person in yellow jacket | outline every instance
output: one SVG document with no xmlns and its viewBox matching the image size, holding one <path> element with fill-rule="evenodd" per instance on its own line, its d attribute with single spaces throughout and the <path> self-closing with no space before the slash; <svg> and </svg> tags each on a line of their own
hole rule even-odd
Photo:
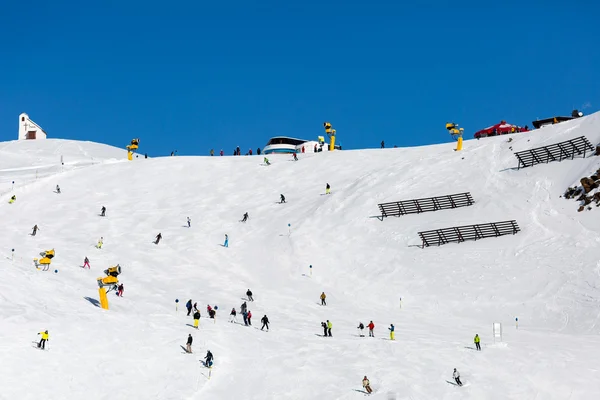
<svg viewBox="0 0 600 400">
<path fill-rule="evenodd" d="M 474 342 L 476 346 L 476 349 L 479 351 L 481 351 L 480 340 L 480 338 L 478 334 L 476 334 L 474 338 Z"/>
<path fill-rule="evenodd" d="M 41 339 L 37 347 L 43 349 L 41 350 L 45 349 L 45 344 L 49 339 L 49 335 L 48 330 L 46 330 L 42 332 L 37 333 L 39 334 L 37 335 L 41 335 Z"/>
<path fill-rule="evenodd" d="M 395 328 L 393 324 L 390 324 L 390 327 L 388 328 L 390 332 L 390 340 L 395 340 Z"/>
<path fill-rule="evenodd" d="M 326 296 L 324 292 L 322 292 L 322 294 L 320 296 L 321 301 L 321 305 L 326 306 Z"/>
<path fill-rule="evenodd" d="M 328 319 L 326 322 L 328 334 L 329 337 L 332 337 L 331 328 L 332 330 L 332 324 Z"/>
<path fill-rule="evenodd" d="M 97 245 L 95 246 L 99 249 L 101 249 L 103 244 L 103 237 L 101 237 L 98 241 Z"/>
<path fill-rule="evenodd" d="M 16 195 L 13 195 L 9 201 L 9 204 L 11 204 L 15 202 L 16 200 Z"/>
</svg>

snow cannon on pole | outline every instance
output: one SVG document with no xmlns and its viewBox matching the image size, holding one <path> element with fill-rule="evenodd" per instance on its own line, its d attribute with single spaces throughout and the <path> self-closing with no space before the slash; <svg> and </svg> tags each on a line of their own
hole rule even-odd
<svg viewBox="0 0 600 400">
<path fill-rule="evenodd" d="M 459 128 L 459 125 L 454 123 L 446 123 L 446 128 L 449 132 L 455 141 L 456 139 L 457 141 L 457 146 L 455 150 L 456 151 L 458 151 L 462 150 L 463 139 L 462 137 L 464 132 L 464 128 Z"/>
<path fill-rule="evenodd" d="M 140 140 L 141 139 L 135 138 L 131 140 L 130 144 L 126 146 L 126 148 L 128 152 L 128 160 L 132 161 L 132 156 L 134 151 L 138 149 Z"/>
<path fill-rule="evenodd" d="M 34 264 L 38 270 L 40 267 L 41 266 L 45 267 L 43 269 L 44 271 L 48 270 L 49 267 L 51 263 L 52 257 L 53 259 L 55 255 L 55 251 L 56 250 L 52 249 L 50 250 L 41 252 L 40 254 L 41 258 L 42 259 L 34 258 Z"/>
<path fill-rule="evenodd" d="M 335 146 L 335 142 L 336 130 L 332 128 L 332 126 L 330 122 L 324 122 L 323 125 L 326 133 L 330 140 L 329 151 L 333 151 Z"/>
<path fill-rule="evenodd" d="M 119 264 L 115 266 L 110 267 L 103 272 L 108 276 L 97 278 L 97 282 L 99 287 L 99 294 L 101 306 L 104 309 L 108 310 L 109 308 L 107 296 L 107 293 L 112 290 L 116 290 L 118 285 L 119 281 L 117 277 L 122 273 L 121 268 Z M 108 291 L 104 288 L 108 287 Z"/>
</svg>

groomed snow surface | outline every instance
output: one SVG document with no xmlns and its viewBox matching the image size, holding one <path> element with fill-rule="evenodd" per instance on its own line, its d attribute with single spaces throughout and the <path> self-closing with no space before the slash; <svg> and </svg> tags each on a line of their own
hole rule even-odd
<svg viewBox="0 0 600 400">
<path fill-rule="evenodd" d="M 126 151 L 92 143 L 64 141 L 0 143 L 0 244 L 0 399 L 363 399 L 361 380 L 367 374 L 374 390 L 373 399 L 594 399 L 600 397 L 600 261 L 600 209 L 578 213 L 576 203 L 559 197 L 564 190 L 600 167 L 600 158 L 591 156 L 517 170 L 513 152 L 586 135 L 593 144 L 600 142 L 599 113 L 532 132 L 466 141 L 462 152 L 453 151 L 454 143 L 426 147 L 305 154 L 295 163 L 287 156 L 270 156 L 271 166 L 262 165 L 262 157 L 171 157 L 126 161 Z M 522 231 L 516 235 L 421 249 L 417 231 L 516 218 Z M 457 193 L 470 191 L 476 203 L 470 207 L 378 220 L 377 203 Z M 109 292 L 110 311 L 99 308 L 96 278 L 117 262 L 123 267 L 124 298 Z M 229 311 L 243 302 L 248 287 L 254 292 L 253 327 L 228 322 Z M 52 247 L 57 253 L 48 272 L 35 269 L 31 260 Z M 198 303 L 202 316 L 198 332 L 184 310 L 188 298 Z M 49 351 L 38 351 L 32 343 L 45 328 L 50 332 Z M 358 337 L 357 324 L 375 322 L 375 338 Z M 201 361 L 209 348 L 216 358 L 210 378 Z M 503 323 L 503 343 L 493 343 L 492 323 Z M 333 323 L 332 338 L 323 338 L 320 323 L 328 319 Z M 451 386 L 453 368 L 460 370 L 465 387 Z M 185 354 L 182 349 L 190 332 L 194 336 L 193 355 Z M 261 333 L 259 321 L 266 314 L 271 322 L 271 331 Z M 206 305 L 218 306 L 216 321 L 207 318 Z M 483 351 L 474 351 L 473 336 L 481 335 Z M 396 326 L 396 341 L 387 340 L 390 322 Z M 321 291 L 327 294 L 327 306 L 318 305 Z M 90 258 L 91 270 L 81 268 L 85 255 Z M 94 247 L 101 235 L 105 241 L 101 251 Z M 332 195 L 324 195 L 326 182 L 332 185 Z M 36 236 L 29 235 L 35 223 L 41 228 Z M 101 206 L 108 208 L 106 218 L 98 216 Z M 157 245 L 152 243 L 159 231 L 164 239 Z M 229 235 L 229 248 L 222 247 L 225 233 Z M 238 222 L 246 211 L 250 217 L 247 223 Z M 17 203 L 8 205 L 11 194 L 17 194 Z M 281 192 L 288 204 L 277 204 Z M 63 193 L 53 193 L 58 183 Z"/>
</svg>

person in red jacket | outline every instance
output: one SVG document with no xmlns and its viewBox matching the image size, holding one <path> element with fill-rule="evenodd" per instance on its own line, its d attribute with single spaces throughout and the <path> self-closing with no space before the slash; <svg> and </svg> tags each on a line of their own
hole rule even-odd
<svg viewBox="0 0 600 400">
<path fill-rule="evenodd" d="M 251 318 L 252 316 L 251 311 L 248 311 L 247 319 L 248 323 L 248 325 L 251 325 Z"/>
<path fill-rule="evenodd" d="M 374 331 L 373 333 L 374 329 L 375 325 L 374 325 L 373 321 L 369 321 L 371 322 L 368 324 L 369 332 L 369 337 L 374 337 Z"/>
</svg>

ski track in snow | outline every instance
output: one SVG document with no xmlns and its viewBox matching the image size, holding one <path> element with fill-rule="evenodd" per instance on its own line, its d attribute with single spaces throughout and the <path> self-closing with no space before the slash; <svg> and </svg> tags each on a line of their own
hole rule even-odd
<svg viewBox="0 0 600 400">
<path fill-rule="evenodd" d="M 600 352 L 600 264 L 597 260 L 600 211 L 577 213 L 577 202 L 558 198 L 568 186 L 597 169 L 598 161 L 593 156 L 517 170 L 513 152 L 585 135 L 593 144 L 600 140 L 600 114 L 526 133 L 466 141 L 462 152 L 454 152 L 455 143 L 415 148 L 353 151 L 299 155 L 300 162 L 288 162 L 287 156 L 272 156 L 270 168 L 261 168 L 256 157 L 169 157 L 126 162 L 126 151 L 94 143 L 56 140 L 0 143 L 0 216 L 6 223 L 1 233 L 0 266 L 4 272 L 0 287 L 0 399 L 303 399 L 321 396 L 331 399 L 359 399 L 363 375 L 370 377 L 375 399 L 592 399 L 600 395 L 597 362 Z M 522 231 L 518 235 L 421 249 L 417 231 L 516 218 Z M 377 220 L 377 203 L 457 193 L 471 191 L 476 204 L 457 209 Z M 99 309 L 96 278 L 117 262 L 123 267 L 124 298 L 109 292 L 110 311 Z M 256 301 L 247 303 L 253 314 L 253 328 L 227 322 L 230 309 L 239 307 L 251 287 Z M 32 259 L 51 247 L 57 251 L 48 273 L 33 268 Z M 198 331 L 184 309 L 189 298 L 198 303 L 202 316 Z M 31 344 L 45 328 L 50 331 L 49 351 L 33 351 Z M 357 324 L 375 322 L 375 338 L 357 337 Z M 210 381 L 202 361 L 209 348 L 216 357 Z M 492 322 L 503 322 L 503 343 L 493 343 Z M 322 338 L 321 320 L 333 322 L 333 338 Z M 461 372 L 462 389 L 448 384 L 455 367 Z M 193 354 L 182 353 L 188 332 L 194 336 Z M 219 305 L 216 320 L 207 318 L 206 304 Z M 260 332 L 260 318 L 267 313 L 271 331 Z M 475 332 L 482 337 L 482 352 L 472 350 Z M 396 325 L 396 341 L 388 341 L 388 324 Z M 318 304 L 321 291 L 326 291 L 328 306 Z M 332 185 L 332 195 L 323 196 L 326 181 Z M 91 270 L 81 268 L 85 256 L 90 257 Z M 158 246 L 151 243 L 160 231 L 164 237 Z M 28 235 L 35 223 L 41 228 L 35 237 Z M 101 251 L 94 247 L 100 236 L 105 238 Z M 17 194 L 17 203 L 7 205 L 11 193 Z M 287 204 L 277 204 L 280 192 L 286 196 Z M 106 218 L 98 217 L 101 206 L 107 206 Z M 250 212 L 247 223 L 239 223 L 244 212 Z M 227 232 L 231 247 L 221 247 Z M 192 217 L 192 228 L 186 226 L 186 216 Z M 52 193 L 58 183 L 63 193 Z"/>
</svg>

